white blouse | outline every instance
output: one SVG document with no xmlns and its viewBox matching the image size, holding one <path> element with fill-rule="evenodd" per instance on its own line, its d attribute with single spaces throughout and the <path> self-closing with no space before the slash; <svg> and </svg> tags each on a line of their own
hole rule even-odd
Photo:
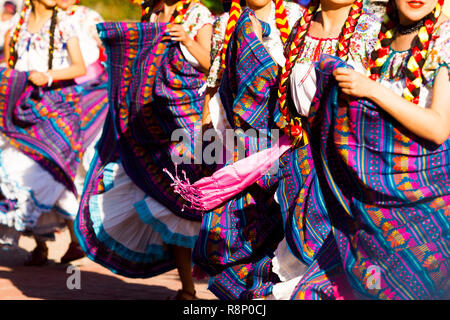
<svg viewBox="0 0 450 320">
<path fill-rule="evenodd" d="M 71 9 L 66 12 L 73 21 L 72 22 L 78 35 L 81 52 L 86 66 L 88 66 L 95 62 L 99 59 L 100 51 L 97 40 L 98 36 L 96 26 L 98 23 L 102 23 L 104 21 L 99 13 L 87 7 L 77 5 Z"/>
<path fill-rule="evenodd" d="M 275 12 L 275 6 L 274 2 L 271 2 L 271 12 L 267 22 L 270 26 L 271 30 L 268 36 L 263 38 L 263 42 L 265 46 L 277 64 L 282 67 L 285 65 L 285 59 L 283 50 L 284 48 L 281 38 L 281 34 L 278 28 L 276 23 Z M 285 1 L 284 4 L 287 14 L 287 18 L 289 26 L 292 29 L 296 22 L 301 16 L 302 9 L 297 3 Z"/>
<path fill-rule="evenodd" d="M 450 20 L 447 20 L 434 29 L 429 46 L 426 59 L 422 69 L 424 81 L 420 87 L 419 101 L 418 105 L 424 108 L 431 108 L 432 96 L 434 81 L 438 71 L 443 66 L 447 67 L 450 73 Z M 384 67 L 381 69 L 380 82 L 386 87 L 390 89 L 400 96 L 403 96 L 403 92 L 406 87 L 406 73 L 408 61 L 412 54 L 412 50 L 402 51 L 396 51 L 391 49 L 390 53 Z"/>
</svg>

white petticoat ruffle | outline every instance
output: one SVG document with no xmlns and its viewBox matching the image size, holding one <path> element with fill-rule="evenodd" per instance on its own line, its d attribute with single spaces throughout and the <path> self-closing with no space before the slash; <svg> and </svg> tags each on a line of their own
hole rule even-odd
<svg viewBox="0 0 450 320">
<path fill-rule="evenodd" d="M 154 199 L 146 195 L 140 188 L 136 186 L 126 173 L 121 164 L 117 163 L 111 163 L 106 166 L 104 174 L 105 192 L 90 197 L 89 204 L 93 228 L 100 241 L 108 242 L 107 236 L 111 238 L 131 252 L 125 252 L 125 256 L 133 256 L 133 252 L 149 255 L 155 254 L 155 248 L 164 247 L 169 244 L 185 247 L 193 248 L 199 232 L 201 223 L 184 219 L 177 216 Z"/>
</svg>

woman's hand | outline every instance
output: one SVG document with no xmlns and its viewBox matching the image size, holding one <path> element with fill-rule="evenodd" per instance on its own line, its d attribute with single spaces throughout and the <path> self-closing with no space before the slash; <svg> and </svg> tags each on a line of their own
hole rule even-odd
<svg viewBox="0 0 450 320">
<path fill-rule="evenodd" d="M 361 98 L 365 98 L 369 97 L 372 89 L 373 89 L 375 82 L 366 76 L 358 72 L 348 68 L 337 68 L 333 73 L 333 75 L 337 81 L 339 86 L 344 93 L 355 97 Z"/>
<path fill-rule="evenodd" d="M 35 71 L 32 71 L 27 79 L 35 85 L 38 86 L 42 86 L 47 85 L 49 81 L 49 77 L 44 73 Z"/>
<path fill-rule="evenodd" d="M 194 40 L 189 37 L 182 25 L 178 24 L 174 24 L 169 30 L 169 34 L 170 34 L 172 40 L 177 41 L 181 43 L 186 47 L 190 46 Z"/>
</svg>

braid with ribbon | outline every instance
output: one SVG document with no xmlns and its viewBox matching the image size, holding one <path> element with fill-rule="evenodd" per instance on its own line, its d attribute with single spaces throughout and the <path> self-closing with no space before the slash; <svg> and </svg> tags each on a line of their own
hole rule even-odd
<svg viewBox="0 0 450 320">
<path fill-rule="evenodd" d="M 193 0 L 181 0 L 176 3 L 175 10 L 171 17 L 170 22 L 170 23 L 179 24 L 183 21 L 183 18 L 189 7 L 192 1 Z M 151 14 L 157 1 L 155 0 L 145 0 L 141 2 L 142 12 L 141 22 L 149 22 L 150 20 Z"/>
<path fill-rule="evenodd" d="M 419 30 L 418 36 L 414 42 L 412 50 L 412 54 L 407 63 L 406 78 L 406 87 L 403 92 L 404 98 L 416 104 L 419 102 L 420 88 L 423 81 L 422 76 L 422 68 L 424 64 L 434 27 L 442 11 L 444 0 L 438 0 L 437 4 L 433 11 L 424 18 L 424 24 Z M 386 62 L 390 52 L 390 46 L 394 39 L 396 26 L 398 23 L 398 16 L 396 12 L 393 0 L 389 0 L 386 10 L 383 23 L 380 30 L 377 43 L 371 56 L 368 67 L 368 74 L 371 79 L 376 81 L 380 78 L 382 67 Z"/>
<path fill-rule="evenodd" d="M 358 23 L 359 18 L 362 12 L 363 2 L 362 0 L 361 1 L 357 0 L 353 4 L 350 10 L 349 15 L 345 23 L 342 31 L 339 38 L 338 45 L 338 55 L 342 60 L 347 61 L 348 57 L 348 53 L 350 49 L 350 41 L 353 34 Z"/>
<path fill-rule="evenodd" d="M 281 72 L 278 91 L 278 101 L 280 110 L 282 114 L 281 124 L 285 134 L 293 138 L 293 144 L 298 145 L 302 136 L 305 144 L 308 142 L 306 133 L 302 127 L 301 118 L 297 116 L 289 109 L 287 101 L 288 87 L 288 79 L 297 59 L 303 50 L 303 44 L 313 18 L 319 7 L 320 0 L 313 0 L 310 4 L 297 24 L 297 30 L 294 37 L 292 35 L 294 32 L 291 33 L 291 38 L 293 37 L 291 44 L 288 48 L 286 63 Z M 337 55 L 344 60 L 347 59 L 350 46 L 350 41 L 362 12 L 363 0 L 356 0 L 351 7 L 349 14 L 345 22 L 338 41 Z"/>
<path fill-rule="evenodd" d="M 231 36 L 242 11 L 241 5 L 239 0 L 232 0 L 231 7 L 229 13 L 229 17 L 226 28 L 224 41 L 221 54 L 222 62 L 222 69 L 226 68 L 225 67 L 225 59 L 226 53 Z M 279 29 L 281 37 L 283 44 L 286 43 L 290 33 L 289 25 L 287 19 L 287 15 L 286 10 L 283 4 L 283 0 L 274 0 L 275 4 L 275 16 L 277 28 Z"/>
<path fill-rule="evenodd" d="M 21 10 L 19 21 L 13 32 L 11 37 L 10 48 L 10 54 L 8 62 L 8 66 L 13 69 L 17 61 L 18 56 L 15 48 L 18 40 L 21 28 L 25 21 L 25 15 L 28 10 L 31 10 L 31 0 L 26 0 L 23 7 L 22 12 Z M 53 66 L 54 44 L 55 29 L 57 24 L 57 16 L 58 10 L 56 6 L 51 10 L 53 10 L 51 18 L 51 23 L 49 33 L 50 37 L 49 42 L 49 48 L 48 69 L 51 70 Z"/>
</svg>

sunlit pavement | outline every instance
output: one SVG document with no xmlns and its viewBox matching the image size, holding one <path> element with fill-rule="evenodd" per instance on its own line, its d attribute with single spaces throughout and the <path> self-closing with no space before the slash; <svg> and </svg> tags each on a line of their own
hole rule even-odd
<svg viewBox="0 0 450 320">
<path fill-rule="evenodd" d="M 173 270 L 164 274 L 149 279 L 132 279 L 117 275 L 86 258 L 80 259 L 65 265 L 59 263 L 60 259 L 64 254 L 68 247 L 70 240 L 68 232 L 63 232 L 56 235 L 56 241 L 47 243 L 49 248 L 49 264 L 41 267 L 24 267 L 23 263 L 35 245 L 34 239 L 27 237 L 21 237 L 18 250 L 5 250 L 0 248 L 0 300 L 59 299 L 80 299 L 84 300 L 99 299 L 137 299 L 162 300 L 173 299 L 181 285 L 177 271 Z M 196 281 L 197 296 L 201 299 L 216 299 L 214 295 L 207 290 L 207 280 Z M 79 278 L 74 278 L 78 272 Z"/>
</svg>

